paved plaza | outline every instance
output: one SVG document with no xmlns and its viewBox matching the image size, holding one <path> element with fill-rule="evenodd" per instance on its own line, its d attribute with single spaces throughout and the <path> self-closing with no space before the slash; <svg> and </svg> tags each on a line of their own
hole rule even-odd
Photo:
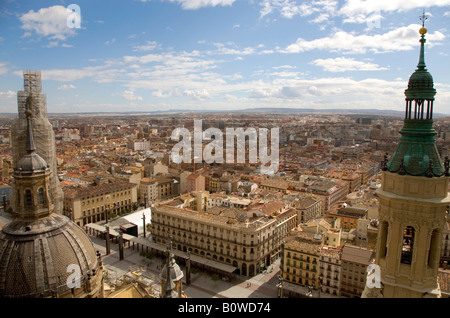
<svg viewBox="0 0 450 318">
<path fill-rule="evenodd" d="M 276 285 L 278 284 L 279 264 L 279 258 L 267 271 L 250 278 L 242 276 L 238 276 L 229 281 L 217 280 L 213 280 L 211 274 L 199 270 L 195 273 L 191 273 L 191 282 L 189 286 L 184 285 L 183 288 L 186 295 L 191 298 L 277 298 L 277 292 Z M 119 254 L 118 244 L 111 242 L 111 248 L 110 255 L 106 255 L 106 245 L 104 240 L 95 236 L 90 236 L 96 250 L 100 251 L 104 266 L 109 274 L 118 278 L 133 270 L 140 269 L 146 277 L 151 277 L 158 289 L 160 282 L 158 276 L 163 263 L 163 259 L 156 256 L 150 260 L 143 257 L 137 249 L 132 248 L 127 245 L 124 246 L 124 259 L 120 261 Z M 186 273 L 184 267 L 180 264 L 184 273 Z M 183 278 L 184 283 L 186 278 Z"/>
</svg>

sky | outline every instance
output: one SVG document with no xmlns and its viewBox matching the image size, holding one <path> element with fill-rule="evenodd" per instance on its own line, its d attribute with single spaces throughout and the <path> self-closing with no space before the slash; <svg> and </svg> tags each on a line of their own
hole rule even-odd
<svg viewBox="0 0 450 318">
<path fill-rule="evenodd" d="M 305 0 L 89 0 L 51 1 L 41 0 L 0 0 L 0 113 L 17 113 L 17 91 L 23 90 L 23 70 L 41 70 L 43 91 L 47 98 L 48 113 L 155 111 L 178 109 L 195 110 L 231 110 L 268 107 L 279 108 L 352 109 L 405 110 L 404 93 L 409 77 L 415 70 L 419 59 L 421 16 L 425 10 L 427 28 L 425 54 L 427 68 L 433 76 L 436 90 L 435 112 L 450 114 L 450 0 Z"/>
</svg>

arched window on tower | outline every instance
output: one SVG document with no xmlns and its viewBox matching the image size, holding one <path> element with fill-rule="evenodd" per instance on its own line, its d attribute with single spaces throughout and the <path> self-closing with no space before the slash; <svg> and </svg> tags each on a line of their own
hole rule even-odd
<svg viewBox="0 0 450 318">
<path fill-rule="evenodd" d="M 26 206 L 32 206 L 32 195 L 31 190 L 27 189 L 25 192 L 25 202 Z"/>
<path fill-rule="evenodd" d="M 437 228 L 432 231 L 429 250 L 428 259 L 428 266 L 432 268 L 434 268 L 438 266 L 439 257 L 438 253 L 440 244 L 441 244 L 441 239 L 440 241 L 441 236 Z"/>
<path fill-rule="evenodd" d="M 389 224 L 387 221 L 383 221 L 380 225 L 380 256 L 382 257 L 386 257 L 387 253 L 387 240 L 389 229 Z"/>
<path fill-rule="evenodd" d="M 45 201 L 44 192 L 43 188 L 39 188 L 38 193 L 38 201 L 40 205 L 44 204 Z"/>
<path fill-rule="evenodd" d="M 413 253 L 414 241 L 415 231 L 413 227 L 409 226 L 407 226 L 404 230 L 403 235 L 402 246 L 401 263 L 406 264 L 411 264 L 412 260 Z"/>
</svg>

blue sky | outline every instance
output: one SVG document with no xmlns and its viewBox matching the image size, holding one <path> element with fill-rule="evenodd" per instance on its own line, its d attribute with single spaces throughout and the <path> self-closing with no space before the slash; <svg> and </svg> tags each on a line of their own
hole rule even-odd
<svg viewBox="0 0 450 318">
<path fill-rule="evenodd" d="M 49 1 L 2 0 L 0 4 L 0 112 L 17 112 L 16 92 L 23 89 L 22 70 L 42 70 L 44 92 L 47 96 L 47 108 L 50 113 L 105 111 L 148 111 L 178 109 L 226 110 L 261 107 L 372 109 L 404 110 L 404 93 L 408 79 L 418 63 L 420 16 L 424 9 L 427 15 L 426 64 L 434 79 L 437 92 L 434 112 L 450 114 L 450 0 L 340 0 L 129 0 Z M 67 20 L 74 13 L 66 9 L 73 3 L 80 8 L 79 28 L 72 27 L 77 20 Z"/>
</svg>

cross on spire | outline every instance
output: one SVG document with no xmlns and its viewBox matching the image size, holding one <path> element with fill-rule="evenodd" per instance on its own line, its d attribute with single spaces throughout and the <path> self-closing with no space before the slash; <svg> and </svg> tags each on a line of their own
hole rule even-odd
<svg viewBox="0 0 450 318">
<path fill-rule="evenodd" d="M 423 8 L 423 14 L 419 17 L 422 22 L 422 27 L 424 27 L 425 20 L 429 19 L 428 18 L 425 14 L 425 10 Z"/>
</svg>

